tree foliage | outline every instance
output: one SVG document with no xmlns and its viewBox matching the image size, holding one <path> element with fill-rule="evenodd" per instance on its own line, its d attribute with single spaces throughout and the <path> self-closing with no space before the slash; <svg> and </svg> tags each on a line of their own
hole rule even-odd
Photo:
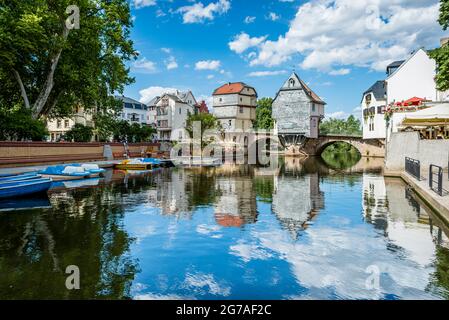
<svg viewBox="0 0 449 320">
<path fill-rule="evenodd" d="M 263 98 L 258 100 L 258 102 L 256 110 L 256 120 L 254 124 L 254 128 L 257 129 L 266 129 L 268 130 L 273 129 L 274 125 L 274 120 L 272 117 L 272 105 L 273 99 L 271 98 Z"/>
<path fill-rule="evenodd" d="M 77 104 L 87 109 L 108 107 L 111 103 L 113 93 L 123 91 L 125 85 L 131 83 L 133 79 L 129 77 L 126 62 L 134 58 L 136 54 L 129 36 L 132 25 L 129 3 L 125 0 L 26 0 L 0 0 L 0 81 L 5 88 L 0 91 L 0 101 L 3 107 L 9 108 L 18 103 L 31 110 L 34 118 L 50 115 L 62 117 L 71 115 L 73 106 Z M 70 5 L 77 5 L 80 10 L 80 29 L 67 28 L 66 20 L 71 13 L 65 12 Z"/>
<path fill-rule="evenodd" d="M 201 133 L 201 143 L 202 149 L 206 145 L 211 142 L 209 138 L 207 142 L 204 137 L 207 132 L 205 131 L 216 130 L 218 132 L 222 132 L 222 127 L 220 122 L 213 114 L 207 113 L 199 113 L 197 114 L 190 114 L 187 119 L 185 128 L 190 137 L 193 138 L 195 122 L 200 123 Z"/>
<path fill-rule="evenodd" d="M 320 124 L 320 133 L 325 135 L 328 134 L 335 134 L 354 135 L 358 136 L 362 135 L 361 121 L 357 119 L 351 114 L 346 120 L 340 119 L 331 118 L 324 121 Z"/>
<path fill-rule="evenodd" d="M 65 134 L 65 138 L 67 141 L 78 142 L 89 142 L 92 140 L 93 134 L 93 128 L 88 126 L 85 126 L 81 124 L 76 124 Z"/>
<path fill-rule="evenodd" d="M 19 106 L 11 109 L 0 108 L 0 140 L 7 140 L 24 141 L 28 140 L 37 141 L 44 141 L 48 134 L 45 123 L 40 120 L 32 119 L 31 111 Z"/>
<path fill-rule="evenodd" d="M 151 140 L 153 135 L 156 131 L 155 129 L 149 126 L 139 124 L 135 123 L 131 124 L 124 120 L 115 121 L 113 124 L 112 123 L 114 140 L 119 141 L 125 141 L 134 143 L 139 142 L 147 142 Z"/>
<path fill-rule="evenodd" d="M 437 72 L 436 79 L 437 89 L 443 91 L 449 90 L 449 47 L 447 44 L 439 48 L 433 50 L 429 52 L 431 58 L 435 59 L 437 66 Z M 444 30 L 447 30 L 449 26 L 449 0 L 440 0 L 440 13 L 438 21 Z"/>
</svg>

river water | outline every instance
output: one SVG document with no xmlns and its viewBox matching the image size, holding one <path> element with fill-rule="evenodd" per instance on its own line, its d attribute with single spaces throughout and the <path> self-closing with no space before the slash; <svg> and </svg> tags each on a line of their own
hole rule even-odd
<svg viewBox="0 0 449 320">
<path fill-rule="evenodd" d="M 47 199 L 30 199 L 14 203 L 1 201 L 0 208 L 29 207 L 13 211 L 0 211 L 0 299 L 80 298 L 85 299 L 385 299 L 449 299 L 449 245 L 447 228 L 400 180 L 383 178 L 380 160 L 364 159 L 350 169 L 334 168 L 316 159 L 285 159 L 275 168 L 231 165 L 206 169 L 166 169 L 144 174 L 109 171 L 105 179 L 55 185 Z M 80 272 L 80 290 L 66 289 L 66 266 L 77 266 Z"/>
</svg>

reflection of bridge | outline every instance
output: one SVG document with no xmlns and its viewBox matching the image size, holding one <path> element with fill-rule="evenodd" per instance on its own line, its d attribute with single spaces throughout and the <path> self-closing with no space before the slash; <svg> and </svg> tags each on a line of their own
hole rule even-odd
<svg viewBox="0 0 449 320">
<path fill-rule="evenodd" d="M 375 139 L 364 139 L 358 136 L 338 135 L 320 135 L 317 139 L 305 138 L 299 143 L 293 143 L 289 145 L 285 145 L 286 149 L 286 154 L 294 156 L 295 155 L 319 156 L 327 147 L 338 142 L 348 143 L 358 150 L 362 156 L 377 157 L 384 157 L 385 153 L 385 146 L 383 140 Z M 280 141 L 285 141 L 286 139 L 281 138 Z"/>
</svg>

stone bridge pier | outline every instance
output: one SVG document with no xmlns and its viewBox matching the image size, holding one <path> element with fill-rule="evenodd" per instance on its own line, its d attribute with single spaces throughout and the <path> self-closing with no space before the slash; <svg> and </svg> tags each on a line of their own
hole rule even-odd
<svg viewBox="0 0 449 320">
<path fill-rule="evenodd" d="M 300 144 L 293 144 L 286 148 L 285 154 L 288 156 L 320 156 L 323 151 L 329 146 L 338 142 L 344 142 L 349 144 L 356 148 L 363 157 L 385 157 L 385 141 L 381 139 L 364 139 L 360 137 L 336 135 L 322 135 L 315 139 L 307 138 Z"/>
</svg>

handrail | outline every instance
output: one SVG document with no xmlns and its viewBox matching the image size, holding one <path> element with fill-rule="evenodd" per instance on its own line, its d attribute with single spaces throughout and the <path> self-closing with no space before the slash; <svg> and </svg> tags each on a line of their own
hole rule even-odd
<svg viewBox="0 0 449 320">
<path fill-rule="evenodd" d="M 421 165 L 419 160 L 414 159 L 407 157 L 405 157 L 405 171 L 420 181 L 421 179 Z"/>
<path fill-rule="evenodd" d="M 430 189 L 437 193 L 438 195 L 443 196 L 443 168 L 439 166 L 431 164 L 429 170 L 429 185 Z M 436 171 L 436 173 L 434 169 L 438 170 Z"/>
</svg>

